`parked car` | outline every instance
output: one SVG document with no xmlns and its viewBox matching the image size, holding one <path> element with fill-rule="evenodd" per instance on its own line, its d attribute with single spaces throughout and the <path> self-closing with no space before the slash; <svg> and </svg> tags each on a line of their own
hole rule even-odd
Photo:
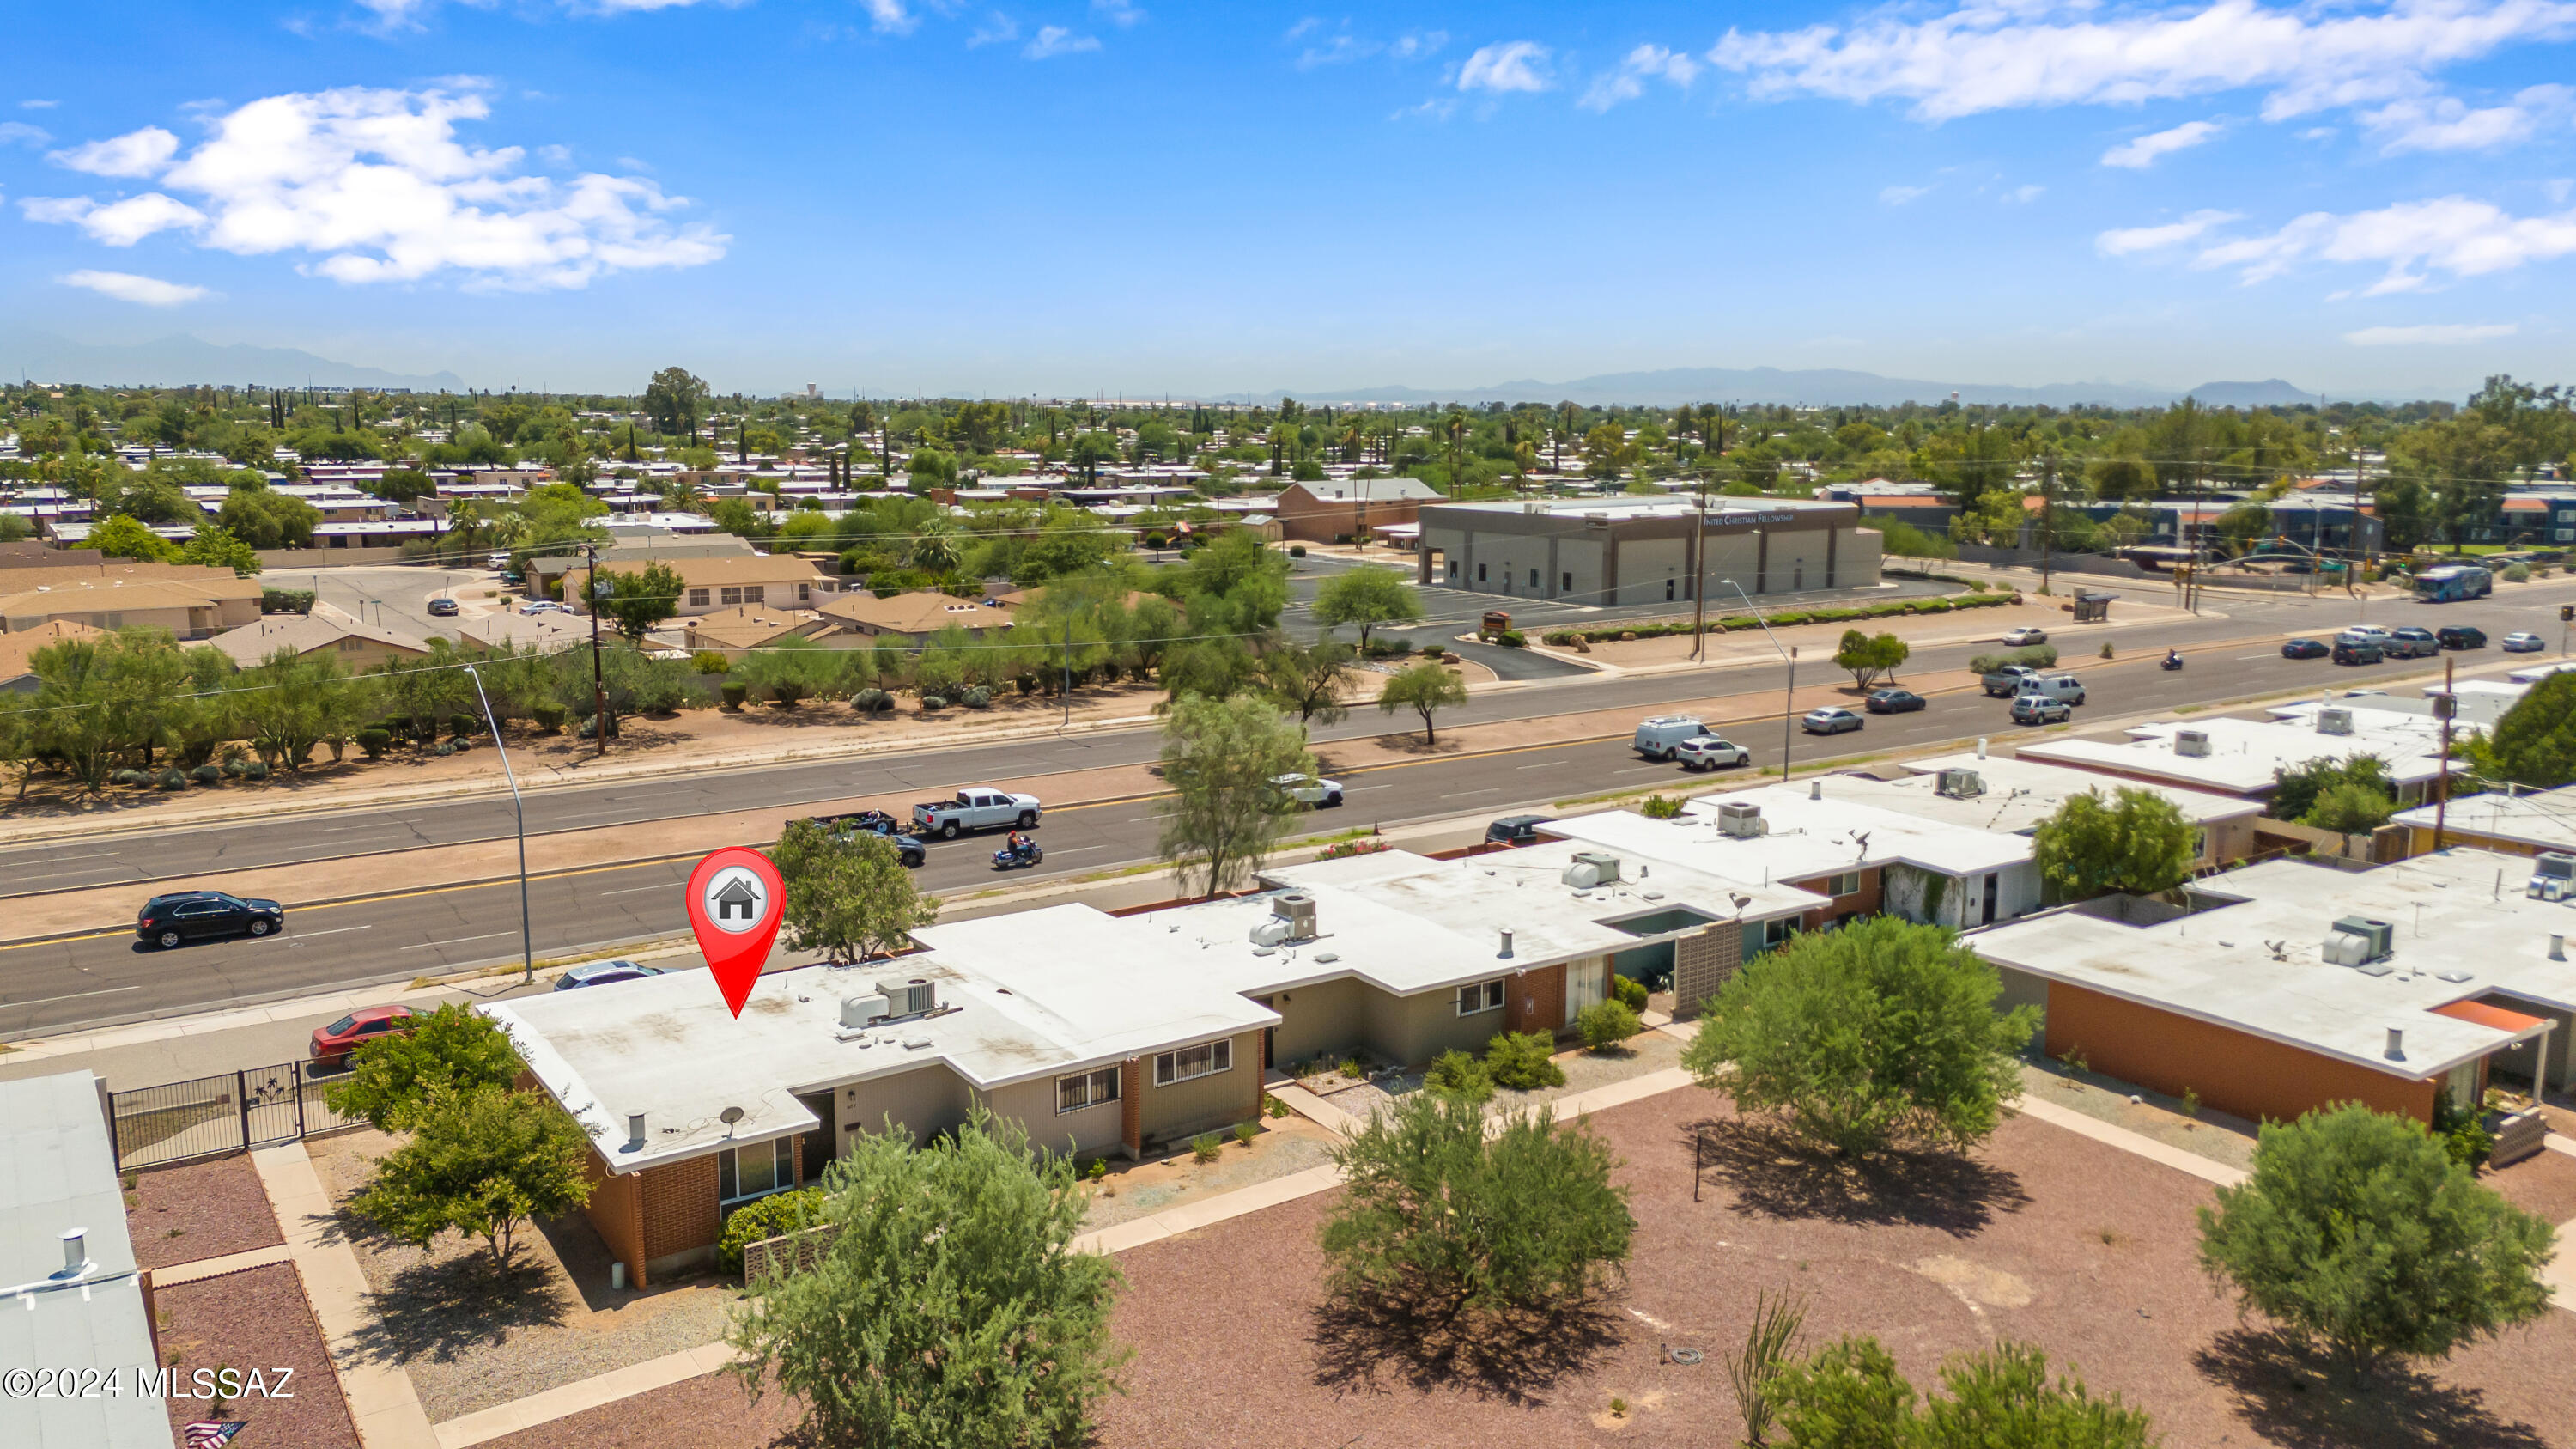
<svg viewBox="0 0 2576 1449">
<path fill-rule="evenodd" d="M 2086 690 L 2077 677 L 2070 674 L 2026 676 L 2014 697 L 2037 693 L 2076 707 L 2086 703 Z"/>
<path fill-rule="evenodd" d="M 2008 664 L 1980 678 L 1985 693 L 1991 697 L 2009 697 L 2017 693 L 2023 679 L 2034 675 L 2038 672 L 2029 666 Z"/>
<path fill-rule="evenodd" d="M 2346 627 L 2336 636 L 2339 642 L 2367 643 L 2384 646 L 2391 632 L 2388 628 L 2376 625 L 2356 625 Z"/>
<path fill-rule="evenodd" d="M 926 862 L 926 842 L 905 830 L 898 819 L 885 811 L 866 810 L 845 815 L 810 817 L 812 823 L 835 835 L 844 835 L 865 832 L 879 835 L 889 840 L 898 851 L 899 863 L 906 867 L 919 867 Z"/>
<path fill-rule="evenodd" d="M 1301 803 L 1319 808 L 1336 808 L 1344 803 L 1343 787 L 1340 782 L 1306 773 L 1292 773 L 1273 777 L 1270 783 L 1285 794 Z"/>
<path fill-rule="evenodd" d="M 2381 644 L 2383 657 L 2394 658 L 2429 657 L 2440 653 L 2441 645 L 2432 631 L 2416 626 L 2404 626 L 2393 630 Z"/>
<path fill-rule="evenodd" d="M 1488 824 L 1484 839 L 1490 843 L 1500 843 L 1518 846 L 1531 845 L 1539 842 L 1538 827 L 1553 818 L 1537 815 L 1516 815 L 1498 818 Z"/>
<path fill-rule="evenodd" d="M 1842 707 L 1824 707 L 1808 712 L 1801 721 L 1803 731 L 1813 734 L 1833 734 L 1862 729 L 1865 722 L 1861 715 Z"/>
<path fill-rule="evenodd" d="M 567 614 L 573 612 L 568 606 L 557 601 L 540 599 L 526 601 L 519 607 L 518 613 L 524 616 L 531 616 L 549 614 Z"/>
<path fill-rule="evenodd" d="M 417 1028 L 419 1021 L 410 1007 L 401 1004 L 363 1008 L 345 1015 L 329 1025 L 315 1029 L 311 1034 L 309 1054 L 314 1069 L 334 1069 L 346 1066 L 353 1051 L 367 1041 L 389 1034 L 405 1034 Z"/>
<path fill-rule="evenodd" d="M 911 807 L 913 833 L 925 837 L 935 834 L 951 840 L 963 832 L 999 828 L 1032 829 L 1038 822 L 1042 811 L 1039 799 L 1032 795 L 1006 792 L 990 787 L 972 787 L 961 790 L 949 800 L 919 803 Z"/>
<path fill-rule="evenodd" d="M 2538 635 L 2525 631 L 2515 631 L 2506 635 L 2501 642 L 2501 648 L 2507 652 L 2538 652 L 2545 649 L 2545 643 Z"/>
<path fill-rule="evenodd" d="M 2441 648 L 2457 650 L 2471 650 L 2485 647 L 2487 640 L 2482 630 L 2474 626 L 2456 625 L 2442 627 L 2434 632 Z"/>
<path fill-rule="evenodd" d="M 510 562 L 510 554 L 505 551 L 491 553 L 487 555 L 487 567 L 495 570 L 506 568 Z"/>
<path fill-rule="evenodd" d="M 2285 659 L 2307 659 L 2325 657 L 2330 653 L 2329 646 L 2322 641 L 2304 637 L 2290 639 L 2282 646 L 2281 653 Z"/>
<path fill-rule="evenodd" d="M 1695 771 L 1750 764 L 1749 750 L 1718 736 L 1700 735 L 1685 741 L 1677 748 L 1678 759 L 1685 769 Z"/>
<path fill-rule="evenodd" d="M 1632 749 L 1647 760 L 1670 761 L 1677 757 L 1677 750 L 1684 741 L 1707 735 L 1704 725 L 1695 717 L 1683 715 L 1668 715 L 1647 718 L 1636 727 L 1632 740 Z"/>
<path fill-rule="evenodd" d="M 2384 657 L 2379 644 L 2371 641 L 2356 641 L 2338 638 L 2333 647 L 2331 657 L 2333 663 L 2341 665 L 2364 665 L 2381 663 Z"/>
<path fill-rule="evenodd" d="M 460 607 L 457 601 L 451 597 L 441 596 L 429 600 L 426 610 L 429 615 L 436 617 L 450 617 L 459 614 Z"/>
<path fill-rule="evenodd" d="M 2071 721 L 2073 712 L 2072 707 L 2063 701 L 2043 694 L 2034 693 L 2015 696 L 2010 707 L 2010 717 L 2014 723 L 2034 725 Z"/>
<path fill-rule="evenodd" d="M 1864 702 L 1868 712 L 1885 714 L 1923 710 L 1928 703 L 1924 698 L 1909 690 L 1891 687 L 1873 691 Z"/>
<path fill-rule="evenodd" d="M 244 934 L 262 938 L 283 929 L 283 906 L 275 900 L 244 898 L 220 892 L 198 891 L 163 894 L 149 899 L 137 913 L 137 938 L 168 949 L 189 940 Z"/>
<path fill-rule="evenodd" d="M 2002 637 L 2001 642 L 2009 646 L 2017 647 L 2041 644 L 2047 642 L 2047 635 L 2044 629 L 2034 626 L 2019 626 L 2006 631 Z"/>
<path fill-rule="evenodd" d="M 557 992 L 639 979 L 665 974 L 665 968 L 645 965 L 621 959 L 575 965 L 559 976 L 553 989 Z"/>
</svg>

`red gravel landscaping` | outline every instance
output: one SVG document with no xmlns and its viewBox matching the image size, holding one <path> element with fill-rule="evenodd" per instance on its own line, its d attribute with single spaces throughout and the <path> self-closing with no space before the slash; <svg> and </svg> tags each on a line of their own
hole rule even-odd
<svg viewBox="0 0 2576 1449">
<path fill-rule="evenodd" d="M 257 1172 L 246 1154 L 187 1165 L 139 1172 L 128 1195 L 128 1222 L 139 1266 L 159 1268 L 281 1244 L 284 1239 Z"/>
<path fill-rule="evenodd" d="M 728 1374 L 707 1374 L 493 1440 L 485 1449 L 762 1449 L 799 1443 L 790 1434 L 799 1416 L 796 1402 L 773 1392 L 753 1404 L 737 1380 Z"/>
<path fill-rule="evenodd" d="M 234 1368 L 245 1376 L 257 1369 L 274 1389 L 280 1367 L 294 1370 L 286 1385 L 293 1398 L 244 1397 L 229 1403 L 218 1416 L 215 1405 L 202 1399 L 171 1399 L 169 1406 L 173 1425 L 219 1417 L 248 1423 L 236 1443 L 292 1449 L 358 1449 L 359 1443 L 294 1265 L 281 1263 L 159 1290 L 155 1296 L 163 1361 L 186 1376 L 199 1369 Z"/>
</svg>

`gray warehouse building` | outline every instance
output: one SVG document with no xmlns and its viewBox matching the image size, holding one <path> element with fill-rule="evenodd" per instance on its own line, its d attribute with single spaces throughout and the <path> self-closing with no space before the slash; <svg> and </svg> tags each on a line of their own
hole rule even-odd
<svg viewBox="0 0 2576 1449">
<path fill-rule="evenodd" d="M 1421 505 L 1418 581 L 1478 592 L 1603 606 L 1694 600 L 1694 532 L 1699 539 L 1697 576 L 1711 592 L 1711 602 L 1735 597 L 1729 579 L 1750 595 L 1877 584 L 1882 535 L 1858 525 L 1860 509 L 1852 502 L 1732 498 L 1691 497 L 1625 497 Z"/>
</svg>

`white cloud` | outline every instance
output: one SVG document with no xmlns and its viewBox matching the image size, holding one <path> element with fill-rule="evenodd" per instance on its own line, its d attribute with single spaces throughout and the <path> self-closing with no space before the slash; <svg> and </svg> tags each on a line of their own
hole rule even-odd
<svg viewBox="0 0 2576 1449">
<path fill-rule="evenodd" d="M 2191 213 L 2177 222 L 2154 226 L 2104 231 L 2096 237 L 2096 247 L 2104 256 L 2119 256 L 2177 245 L 2198 239 L 2214 227 L 2239 219 L 2239 214 L 2213 210 L 2202 210 Z"/>
<path fill-rule="evenodd" d="M 347 283 L 418 280 L 454 272 L 470 286 L 509 289 L 576 288 L 614 271 L 701 265 L 722 258 L 730 239 L 702 225 L 676 226 L 668 215 L 688 205 L 648 180 L 590 172 L 561 176 L 523 173 L 521 148 L 476 149 L 457 138 L 457 124 L 488 117 L 489 103 L 476 91 L 345 89 L 258 99 L 210 121 L 211 136 L 167 169 L 159 191 L 105 204 L 88 197 L 32 199 L 22 205 L 30 220 L 76 224 L 101 241 L 123 246 L 159 230 L 185 230 L 200 245 L 243 255 L 306 253 L 310 271 Z"/>
<path fill-rule="evenodd" d="M 1448 32 L 1439 30 L 1411 32 L 1401 36 L 1387 47 L 1388 54 L 1399 61 L 1414 59 L 1434 53 L 1446 45 L 1449 38 Z"/>
<path fill-rule="evenodd" d="M 2038 184 L 2026 184 L 2003 193 L 2001 200 L 2006 204 L 2028 204 L 2045 192 L 2046 186 Z"/>
<path fill-rule="evenodd" d="M 50 99 L 24 99 L 17 104 L 23 109 L 51 109 L 57 107 L 60 102 Z"/>
<path fill-rule="evenodd" d="M 2424 324 L 2408 326 L 2378 326 L 2345 333 L 2342 340 L 2355 346 L 2431 345 L 2461 345 L 2491 340 L 2513 335 L 2519 330 L 2516 324 Z"/>
<path fill-rule="evenodd" d="M 902 0 L 861 0 L 862 7 L 867 11 L 873 29 L 881 33 L 896 34 L 909 34 L 918 26 L 918 18 L 909 12 Z M 674 0 L 674 3 L 690 3 L 690 0 Z"/>
<path fill-rule="evenodd" d="M 1628 53 L 1618 68 L 1598 76 L 1578 103 L 1585 108 L 1603 112 L 1622 102 L 1643 96 L 1646 81 L 1660 78 L 1686 90 L 1700 74 L 1700 64 L 1687 54 L 1650 44 L 1641 44 Z"/>
<path fill-rule="evenodd" d="M 2241 0 L 2130 12 L 2098 20 L 2091 0 L 1967 0 L 1949 13 L 1916 22 L 1893 15 L 1848 27 L 1818 25 L 1795 31 L 1729 31 L 1707 56 L 1712 64 L 1749 76 L 1751 94 L 1764 98 L 1809 94 L 1863 104 L 1888 99 L 1910 101 L 1918 117 L 1941 120 L 2001 109 L 2083 104 L 2128 104 L 2247 88 L 2267 88 L 2266 119 L 2426 93 L 2430 72 L 2523 42 L 2576 35 L 2576 4 L 2565 0 L 2383 0 L 2379 4 L 2272 6 Z"/>
<path fill-rule="evenodd" d="M 24 144 L 32 146 L 42 146 L 52 139 L 50 133 L 39 127 L 24 122 L 10 121 L 0 123 L 0 145 L 11 144 Z"/>
<path fill-rule="evenodd" d="M 1474 52 L 1462 66 L 1455 85 L 1461 91 L 1487 90 L 1500 93 L 1521 92 L 1540 93 L 1553 88 L 1547 65 L 1552 55 L 1550 48 L 1533 41 L 1522 40 L 1485 45 Z"/>
<path fill-rule="evenodd" d="M 2133 169 L 2146 169 L 2160 156 L 2200 145 L 2219 134 L 2221 128 L 2217 124 L 2206 121 L 2192 121 L 2161 131 L 2139 136 L 2106 152 L 2100 159 L 2105 166 Z"/>
<path fill-rule="evenodd" d="M 1446 121 L 1455 110 L 1457 103 L 1456 99 L 1434 97 L 1412 107 L 1400 108 L 1388 117 L 1392 121 L 1419 119 Z"/>
<path fill-rule="evenodd" d="M 2362 295 L 2378 295 L 2419 290 L 2431 284 L 2434 270 L 2458 277 L 2485 275 L 2576 253 L 2576 211 L 2520 219 L 2489 203 L 2455 195 L 2342 216 L 2323 212 L 2304 214 L 2269 235 L 2211 245 L 2194 260 L 2201 267 L 2236 267 L 2249 285 L 2282 274 L 2301 261 L 2384 264 L 2386 271 Z"/>
<path fill-rule="evenodd" d="M 1024 57 L 1033 60 L 1040 60 L 1062 55 L 1100 50 L 1100 42 L 1095 38 L 1076 34 L 1064 27 L 1044 26 L 1023 50 Z"/>
<path fill-rule="evenodd" d="M 1353 34 L 1346 28 L 1304 46 L 1295 63 L 1299 69 L 1353 62 L 1382 55 L 1399 62 L 1422 58 L 1441 50 L 1450 38 L 1445 31 L 1434 30 L 1406 33 L 1387 43 Z M 1290 30 L 1284 38 L 1293 41 L 1313 36 L 1322 22 L 1309 18 Z"/>
<path fill-rule="evenodd" d="M 966 46 L 972 48 L 1016 40 L 1020 33 L 1016 20 L 1001 12 L 997 11 L 991 13 L 985 23 L 977 28 L 967 39 Z"/>
<path fill-rule="evenodd" d="M 1927 186 L 1890 185 L 1881 190 L 1878 197 L 1882 204 L 1893 206 L 1905 205 L 1929 193 L 1934 188 Z"/>
<path fill-rule="evenodd" d="M 178 305 L 210 296 L 209 290 L 200 286 L 176 283 L 141 275 L 121 272 L 80 270 L 56 278 L 60 284 L 86 289 L 119 300 L 148 306 L 165 307 Z"/>
<path fill-rule="evenodd" d="M 147 127 L 121 136 L 88 143 L 51 154 L 48 159 L 73 170 L 109 177 L 148 177 L 162 170 L 181 147 L 178 136 L 157 126 Z"/>
<path fill-rule="evenodd" d="M 2570 114 L 2576 93 L 2561 85 L 2535 85 L 2517 93 L 2512 104 L 2474 109 L 2453 97 L 2404 98 L 2363 114 L 2362 120 L 2374 135 L 2383 138 L 2382 154 L 2428 151 L 2484 150 L 2528 139 L 2544 122 L 2562 121 Z"/>
<path fill-rule="evenodd" d="M 1097 18 L 1121 28 L 1129 28 L 1143 21 L 1147 13 L 1129 0 L 1091 0 L 1091 13 Z"/>
<path fill-rule="evenodd" d="M 437 0 L 357 0 L 358 5 L 374 17 L 373 22 L 360 27 L 381 34 L 395 31 L 421 28 L 419 16 L 436 6 Z M 607 8 L 619 8 L 615 0 L 607 0 Z"/>
</svg>

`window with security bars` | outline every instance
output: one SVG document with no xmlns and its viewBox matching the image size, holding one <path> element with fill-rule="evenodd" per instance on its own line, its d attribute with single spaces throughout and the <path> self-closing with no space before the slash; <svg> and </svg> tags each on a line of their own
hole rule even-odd
<svg viewBox="0 0 2576 1449">
<path fill-rule="evenodd" d="M 1155 1062 L 1155 1078 L 1157 1086 L 1170 1085 L 1229 1070 L 1231 1066 L 1231 1040 L 1221 1040 L 1158 1055 Z"/>
<path fill-rule="evenodd" d="M 1059 1077 L 1057 1081 L 1059 1114 L 1118 1101 L 1120 1093 L 1119 1071 L 1115 1066 L 1088 1072 Z"/>
</svg>

